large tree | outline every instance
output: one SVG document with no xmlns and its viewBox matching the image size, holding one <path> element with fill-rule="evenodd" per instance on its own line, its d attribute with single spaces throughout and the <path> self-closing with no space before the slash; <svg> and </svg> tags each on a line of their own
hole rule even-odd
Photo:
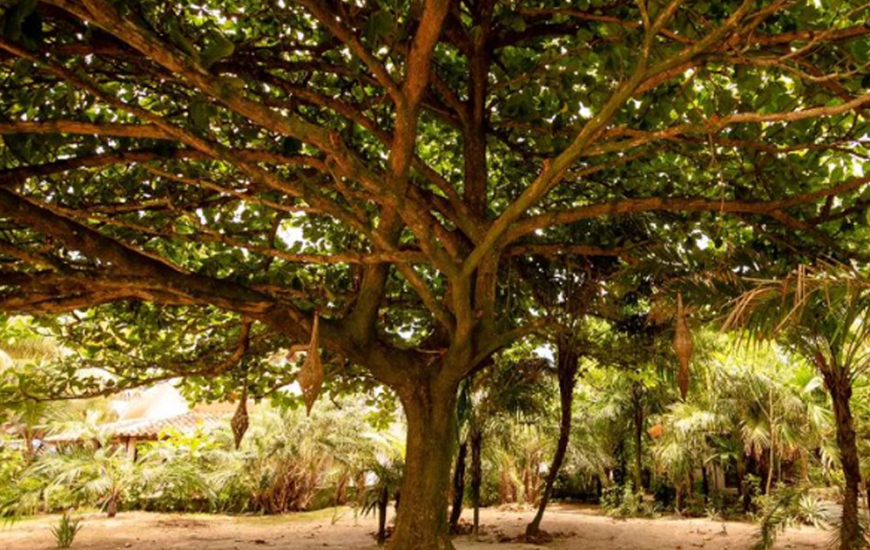
<svg viewBox="0 0 870 550">
<path fill-rule="evenodd" d="M 532 309 L 521 317 L 509 313 L 524 285 L 510 263 L 518 256 L 611 256 L 629 261 L 662 243 L 679 250 L 679 267 L 708 263 L 747 244 L 764 258 L 819 248 L 843 255 L 854 253 L 850 243 L 833 237 L 863 220 L 865 176 L 855 171 L 864 149 L 868 48 L 867 9 L 848 2 L 622 0 L 347 2 L 311 0 L 249 0 L 215 1 L 4 0 L 0 130 L 4 137 L 0 178 L 0 310 L 57 315 L 96 363 L 122 359 L 120 385 L 177 374 L 216 391 L 260 391 L 293 378 L 270 361 L 246 359 L 309 341 L 317 318 L 326 360 L 365 373 L 396 392 L 407 415 L 408 439 L 401 508 L 392 548 L 449 548 L 447 513 L 457 384 L 501 347 L 541 326 Z"/>
</svg>

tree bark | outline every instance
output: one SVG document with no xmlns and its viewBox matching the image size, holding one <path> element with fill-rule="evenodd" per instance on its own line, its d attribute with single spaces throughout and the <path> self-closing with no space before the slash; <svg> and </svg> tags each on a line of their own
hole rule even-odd
<svg viewBox="0 0 870 550">
<path fill-rule="evenodd" d="M 116 517 L 118 509 L 118 500 L 115 495 L 110 496 L 106 506 L 107 517 L 112 518 Z"/>
<path fill-rule="evenodd" d="M 377 544 L 382 546 L 386 540 L 386 528 L 387 510 L 389 502 L 389 488 L 387 484 L 384 484 L 378 497 L 378 521 Z"/>
<path fill-rule="evenodd" d="M 479 518 L 480 500 L 482 481 L 482 433 L 478 427 L 473 427 L 471 434 L 471 450 L 472 454 L 471 465 L 471 498 L 473 510 L 473 532 L 476 536 L 479 532 Z"/>
<path fill-rule="evenodd" d="M 765 495 L 769 495 L 774 475 L 775 461 L 777 425 L 775 421 L 774 412 L 773 392 L 771 390 L 769 400 L 770 440 L 768 472 L 765 490 Z"/>
<path fill-rule="evenodd" d="M 707 469 L 707 465 L 702 462 L 701 466 L 702 480 L 702 489 L 704 501 L 706 503 L 708 502 L 710 489 L 709 484 L 709 474 Z"/>
<path fill-rule="evenodd" d="M 751 506 L 751 495 L 745 479 L 746 475 L 746 465 L 745 456 L 742 451 L 736 458 L 736 471 L 739 495 L 741 498 L 742 508 L 744 513 L 749 513 Z"/>
<path fill-rule="evenodd" d="M 458 532 L 458 524 L 461 516 L 465 485 L 466 458 L 468 445 L 464 441 L 459 447 L 456 462 L 454 469 L 453 484 L 453 500 L 450 518 L 450 528 L 452 534 Z"/>
<path fill-rule="evenodd" d="M 540 526 L 556 480 L 565 457 L 569 441 L 571 427 L 573 396 L 578 366 L 578 357 L 575 351 L 567 345 L 560 345 L 558 356 L 558 371 L 561 413 L 559 438 L 556 450 L 547 476 L 545 485 L 535 517 L 526 529 L 526 540 L 535 540 L 540 537 Z"/>
<path fill-rule="evenodd" d="M 450 489 L 450 477 L 455 439 L 455 421 L 456 387 L 439 385 L 427 378 L 416 380 L 399 392 L 407 418 L 407 438 L 405 464 L 401 486 L 401 507 L 398 511 L 395 531 L 388 546 L 392 550 L 452 550 L 453 546 L 450 540 L 447 509 Z"/>
<path fill-rule="evenodd" d="M 824 373 L 826 385 L 831 395 L 836 425 L 836 436 L 845 482 L 839 546 L 840 550 L 853 550 L 862 546 L 862 534 L 858 519 L 858 497 L 861 478 L 856 436 L 850 404 L 852 390 L 850 378 L 843 368 L 833 372 Z"/>
<path fill-rule="evenodd" d="M 644 415 L 641 389 L 636 388 L 633 392 L 635 439 L 635 470 L 634 474 L 635 480 L 635 492 L 644 492 L 642 472 L 642 454 L 643 448 L 642 443 Z"/>
</svg>

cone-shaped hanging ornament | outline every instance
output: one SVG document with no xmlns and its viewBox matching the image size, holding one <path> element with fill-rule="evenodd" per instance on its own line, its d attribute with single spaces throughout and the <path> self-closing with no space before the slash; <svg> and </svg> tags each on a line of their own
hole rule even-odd
<svg viewBox="0 0 870 550">
<path fill-rule="evenodd" d="M 320 392 L 324 379 L 324 369 L 321 361 L 319 349 L 319 315 L 315 313 L 312 329 L 310 342 L 305 360 L 298 376 L 298 381 L 302 391 L 302 395 L 309 415 L 312 408 Z"/>
<path fill-rule="evenodd" d="M 247 389 L 246 385 L 243 389 L 240 401 L 236 411 L 231 421 L 231 427 L 233 432 L 236 449 L 239 449 L 243 437 L 249 426 L 249 419 L 247 409 Z"/>
<path fill-rule="evenodd" d="M 677 380 L 683 400 L 687 395 L 690 378 L 689 366 L 693 351 L 693 346 L 692 335 L 687 322 L 682 300 L 682 295 L 678 293 L 677 302 L 677 309 L 674 345 L 675 352 L 679 363 L 679 367 L 677 375 Z"/>
</svg>

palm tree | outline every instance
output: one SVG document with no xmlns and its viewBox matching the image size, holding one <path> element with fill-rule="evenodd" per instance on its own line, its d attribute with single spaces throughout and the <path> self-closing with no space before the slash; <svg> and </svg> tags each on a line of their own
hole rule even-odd
<svg viewBox="0 0 870 550">
<path fill-rule="evenodd" d="M 509 353 L 498 358 L 489 366 L 476 374 L 470 385 L 468 401 L 467 428 L 469 445 L 471 452 L 471 496 L 473 511 L 473 533 L 479 533 L 479 513 L 483 475 L 483 440 L 494 435 L 495 430 L 506 428 L 505 419 L 520 416 L 531 417 L 544 415 L 550 389 L 545 377 L 547 360 L 532 357 L 529 349 L 521 347 L 515 350 L 516 356 Z"/>
<path fill-rule="evenodd" d="M 143 463 L 135 463 L 129 459 L 123 447 L 112 443 L 110 433 L 100 425 L 100 412 L 94 410 L 84 419 L 55 424 L 57 431 L 72 435 L 85 444 L 61 447 L 55 452 L 45 453 L 33 464 L 28 475 L 51 480 L 45 491 L 50 493 L 58 488 L 70 491 L 79 503 L 95 503 L 111 517 L 115 517 L 125 496 L 138 481 L 137 470 Z"/>
<path fill-rule="evenodd" d="M 858 518 L 858 496 L 861 474 L 854 422 L 850 403 L 855 379 L 870 368 L 870 314 L 870 281 L 865 274 L 847 266 L 825 264 L 813 269 L 802 267 L 782 279 L 755 281 L 753 287 L 734 301 L 733 308 L 725 323 L 725 328 L 745 327 L 748 333 L 762 339 L 776 338 L 814 364 L 825 384 L 833 405 L 837 442 L 845 483 L 842 518 L 839 533 L 841 550 L 850 550 L 863 546 L 863 538 Z"/>
<path fill-rule="evenodd" d="M 343 409 L 335 405 L 325 406 L 307 418 L 302 408 L 272 409 L 263 406 L 254 413 L 251 426 L 238 452 L 226 441 L 211 453 L 215 464 L 209 475 L 209 481 L 218 493 L 233 498 L 243 497 L 245 502 L 230 501 L 217 503 L 232 509 L 252 509 L 269 513 L 281 513 L 307 509 L 319 490 L 327 486 L 331 477 L 341 477 L 365 444 L 371 428 L 366 422 L 362 408 L 355 408 L 352 402 Z"/>
<path fill-rule="evenodd" d="M 46 364 L 60 357 L 61 349 L 54 340 L 35 333 L 24 318 L 15 318 L 0 323 L 0 376 L 20 378 L 22 373 L 26 371 L 44 375 L 43 371 Z M 24 442 L 26 459 L 30 462 L 35 458 L 35 441 L 46 429 L 48 420 L 55 408 L 51 403 L 44 401 L 27 400 L 18 402 L 3 411 L 4 421 L 14 427 L 17 435 Z"/>
<path fill-rule="evenodd" d="M 540 525 L 543 517 L 559 472 L 561 468 L 568 448 L 573 410 L 573 397 L 580 361 L 575 340 L 571 335 L 562 335 L 557 341 L 557 347 L 556 358 L 560 400 L 560 423 L 558 443 L 547 476 L 544 489 L 539 502 L 536 514 L 527 527 L 525 537 L 530 540 L 534 540 L 540 537 Z"/>
<path fill-rule="evenodd" d="M 398 492 L 401 482 L 404 465 L 404 447 L 399 439 L 392 437 L 378 437 L 372 439 L 374 445 L 368 449 L 367 458 L 359 464 L 363 480 L 368 473 L 374 476 L 375 484 L 358 487 L 361 492 L 358 498 L 362 505 L 362 513 L 367 514 L 377 510 L 378 518 L 377 545 L 383 545 L 386 541 L 387 536 L 386 527 L 387 511 L 390 500 L 395 499 L 397 508 L 400 496 Z"/>
<path fill-rule="evenodd" d="M 656 460 L 665 470 L 677 490 L 677 507 L 682 507 L 684 495 L 692 490 L 692 473 L 696 467 L 704 468 L 708 460 L 713 454 L 708 441 L 708 434 L 719 432 L 719 427 L 722 423 L 722 418 L 714 411 L 695 403 L 685 402 L 678 402 L 671 405 L 668 412 L 661 417 L 660 422 L 663 427 L 661 436 L 657 442 L 653 452 Z"/>
</svg>

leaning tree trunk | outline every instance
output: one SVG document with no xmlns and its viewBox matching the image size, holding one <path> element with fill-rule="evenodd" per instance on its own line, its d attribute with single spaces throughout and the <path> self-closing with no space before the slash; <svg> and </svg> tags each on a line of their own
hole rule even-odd
<svg viewBox="0 0 870 550">
<path fill-rule="evenodd" d="M 861 479 L 855 428 L 850 406 L 852 390 L 850 378 L 847 369 L 837 369 L 836 371 L 824 373 L 825 382 L 831 396 L 836 424 L 836 436 L 845 482 L 839 546 L 840 550 L 853 550 L 862 546 L 862 534 L 858 519 L 858 498 Z"/>
<path fill-rule="evenodd" d="M 461 516 L 465 485 L 465 476 L 467 451 L 468 445 L 464 441 L 459 447 L 456 463 L 454 468 L 453 485 L 453 500 L 450 518 L 450 529 L 452 533 L 458 532 L 458 524 Z"/>
<path fill-rule="evenodd" d="M 556 451 L 546 479 L 545 487 L 541 497 L 536 515 L 526 530 L 526 539 L 534 540 L 540 537 L 540 526 L 557 477 L 565 457 L 570 436 L 572 413 L 573 396 L 578 366 L 578 356 L 569 344 L 561 344 L 558 351 L 558 373 L 561 411 L 560 432 Z"/>
<path fill-rule="evenodd" d="M 473 426 L 471 432 L 471 451 L 472 455 L 471 462 L 471 498 L 473 510 L 473 532 L 475 536 L 479 534 L 479 515 L 481 499 L 482 473 L 482 433 L 478 426 Z"/>
<path fill-rule="evenodd" d="M 398 511 L 395 531 L 388 546 L 392 550 L 439 550 L 454 549 L 450 540 L 447 510 L 450 490 L 450 476 L 455 438 L 455 419 L 456 387 L 439 387 L 424 378 L 400 393 L 407 419 L 407 437 L 405 462 L 401 488 L 401 506 Z"/>
</svg>

